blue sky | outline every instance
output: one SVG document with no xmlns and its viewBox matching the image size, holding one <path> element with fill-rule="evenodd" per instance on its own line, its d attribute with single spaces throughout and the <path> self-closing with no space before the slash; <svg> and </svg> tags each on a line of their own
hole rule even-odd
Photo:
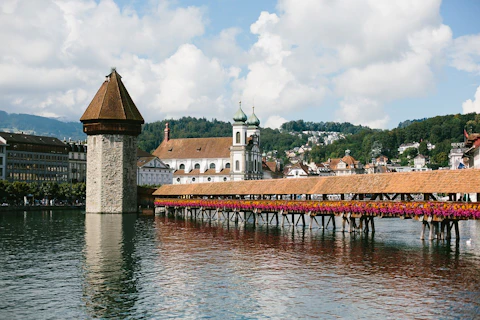
<svg viewBox="0 0 480 320">
<path fill-rule="evenodd" d="M 263 1 L 217 0 L 194 1 L 190 0 L 164 1 L 114 0 L 37 1 L 5 0 L 0 3 L 0 40 L 7 45 L 0 47 L 0 108 L 8 112 L 21 112 L 77 121 L 112 66 L 116 67 L 134 100 L 147 122 L 184 116 L 193 116 L 229 120 L 238 107 L 239 99 L 247 115 L 253 104 L 263 126 L 277 127 L 284 121 L 302 119 L 309 121 L 347 121 L 379 128 L 391 128 L 405 120 L 448 114 L 480 111 L 480 23 L 477 16 L 480 11 L 480 1 L 452 0 L 373 1 L 267 0 Z"/>
</svg>

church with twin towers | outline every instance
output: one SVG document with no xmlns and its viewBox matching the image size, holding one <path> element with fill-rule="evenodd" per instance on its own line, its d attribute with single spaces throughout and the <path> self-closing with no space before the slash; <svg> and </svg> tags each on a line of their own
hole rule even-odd
<svg viewBox="0 0 480 320">
<path fill-rule="evenodd" d="M 243 180 L 257 180 L 263 178 L 262 165 L 262 154 L 260 146 L 260 122 L 254 112 L 248 117 L 243 111 L 240 103 L 239 108 L 233 117 L 232 137 L 198 138 L 170 139 L 170 129 L 167 122 L 164 132 L 164 139 L 153 154 L 174 170 L 173 184 L 185 184 L 207 182 L 238 181 Z"/>
</svg>

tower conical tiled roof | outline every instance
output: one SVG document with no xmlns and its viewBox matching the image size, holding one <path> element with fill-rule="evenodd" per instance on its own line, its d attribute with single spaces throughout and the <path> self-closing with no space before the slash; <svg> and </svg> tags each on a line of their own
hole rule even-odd
<svg viewBox="0 0 480 320">
<path fill-rule="evenodd" d="M 117 72 L 115 68 L 113 68 L 105 81 L 97 92 L 95 96 L 80 119 L 84 124 L 84 132 L 88 134 L 105 133 L 119 133 L 132 134 L 136 132 L 140 133 L 141 125 L 145 121 L 138 110 L 121 80 L 121 76 Z"/>
<path fill-rule="evenodd" d="M 144 122 L 143 118 L 138 110 L 121 80 L 121 76 L 117 73 L 116 69 L 112 69 L 112 72 L 107 77 L 107 78 L 98 91 L 83 115 L 79 121 L 94 120 L 128 120 Z"/>
</svg>

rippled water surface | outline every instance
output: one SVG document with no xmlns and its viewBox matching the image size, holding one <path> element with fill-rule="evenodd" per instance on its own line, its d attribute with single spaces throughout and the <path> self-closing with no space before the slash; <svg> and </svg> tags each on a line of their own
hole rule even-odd
<svg viewBox="0 0 480 320">
<path fill-rule="evenodd" d="M 138 319 L 191 318 L 237 319 L 258 318 L 344 318 L 399 319 L 480 318 L 480 221 L 460 222 L 462 239 L 459 243 L 419 241 L 421 224 L 415 221 L 394 219 L 377 220 L 375 237 L 345 234 L 339 231 L 269 226 L 239 225 L 196 220 L 186 220 L 170 217 L 138 217 L 134 215 L 97 215 L 74 211 L 7 213 L 0 215 L 0 319 L 127 318 Z M 467 245 L 465 241 L 470 238 L 473 244 Z"/>
</svg>

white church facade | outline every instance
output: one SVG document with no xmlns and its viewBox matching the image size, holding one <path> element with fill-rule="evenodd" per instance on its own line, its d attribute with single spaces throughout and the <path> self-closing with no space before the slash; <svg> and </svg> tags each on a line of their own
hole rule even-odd
<svg viewBox="0 0 480 320">
<path fill-rule="evenodd" d="M 153 153 L 173 170 L 173 184 L 184 184 L 208 182 L 218 182 L 262 179 L 263 175 L 262 168 L 262 160 L 260 146 L 260 136 L 259 121 L 254 112 L 248 119 L 240 106 L 233 118 L 232 137 L 200 138 L 171 139 L 168 124 L 166 124 L 164 140 Z"/>
</svg>

